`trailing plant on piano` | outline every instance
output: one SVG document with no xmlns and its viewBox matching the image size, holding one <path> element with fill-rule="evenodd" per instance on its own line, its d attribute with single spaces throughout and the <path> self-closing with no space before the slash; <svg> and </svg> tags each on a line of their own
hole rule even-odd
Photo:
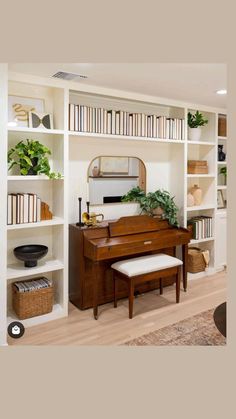
<svg viewBox="0 0 236 419">
<path fill-rule="evenodd" d="M 138 187 L 134 187 L 127 194 L 122 197 L 122 202 L 139 202 L 141 209 L 141 213 L 145 213 L 151 216 L 155 216 L 158 209 L 162 210 L 160 215 L 162 219 L 167 219 L 170 224 L 178 227 L 179 225 L 177 217 L 178 212 L 178 208 L 174 201 L 174 197 L 172 197 L 168 191 L 159 189 L 154 192 L 150 192 L 146 194 L 143 190 Z"/>
</svg>

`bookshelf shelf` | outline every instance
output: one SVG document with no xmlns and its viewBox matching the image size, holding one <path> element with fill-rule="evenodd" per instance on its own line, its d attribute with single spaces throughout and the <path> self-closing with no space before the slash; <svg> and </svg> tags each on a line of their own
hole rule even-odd
<svg viewBox="0 0 236 419">
<path fill-rule="evenodd" d="M 227 140 L 227 136 L 218 136 L 218 140 Z"/>
<path fill-rule="evenodd" d="M 65 311 L 61 305 L 59 304 L 55 304 L 54 303 L 52 312 L 50 313 L 23 320 L 21 320 L 21 322 L 24 326 L 25 327 L 29 327 L 37 325 L 63 317 L 66 315 Z M 11 309 L 8 314 L 7 321 L 8 324 L 14 321 L 19 321 L 19 320 L 15 314 L 14 314 Z"/>
<path fill-rule="evenodd" d="M 14 132 L 35 134 L 39 134 L 56 135 L 62 135 L 64 134 L 64 130 L 52 129 L 46 129 L 34 128 L 15 126 L 17 127 L 12 127 L 8 126 L 8 131 L 9 133 Z"/>
<path fill-rule="evenodd" d="M 64 219 L 59 217 L 53 217 L 52 220 L 45 220 L 38 222 L 31 223 L 17 224 L 7 225 L 7 230 L 16 230 L 32 228 L 38 228 L 51 226 L 58 225 L 63 225 L 64 223 Z"/>
<path fill-rule="evenodd" d="M 167 143 L 184 144 L 184 140 L 163 139 L 150 137 L 127 136 L 125 135 L 108 134 L 104 134 L 85 132 L 80 132 L 68 131 L 69 136 L 85 138 L 94 138 L 111 140 L 126 141 L 143 141 L 148 142 L 146 141 L 157 143 Z"/>
<path fill-rule="evenodd" d="M 198 206 L 187 207 L 187 212 L 197 211 L 201 211 L 210 209 L 214 210 L 215 209 L 215 205 L 213 204 L 207 204 Z"/>
<path fill-rule="evenodd" d="M 22 261 L 22 263 L 17 263 L 9 265 L 7 269 L 7 280 L 27 277 L 34 275 L 43 274 L 54 271 L 61 270 L 64 268 L 64 264 L 60 260 L 54 259 L 48 259 L 50 260 L 43 261 L 39 261 L 37 266 L 33 268 L 25 268 Z"/>
<path fill-rule="evenodd" d="M 227 188 L 227 186 L 225 185 L 217 185 L 217 189 L 220 190 L 226 190 Z"/>
<path fill-rule="evenodd" d="M 192 239 L 190 243 L 190 245 L 201 243 L 212 241 L 216 240 L 215 239 L 214 237 L 210 237 L 208 238 L 200 239 L 198 240 Z"/>
<path fill-rule="evenodd" d="M 227 161 L 218 161 L 217 164 L 220 165 L 227 165 Z"/>
<path fill-rule="evenodd" d="M 210 146 L 212 147 L 216 145 L 216 143 L 215 142 L 205 141 L 192 141 L 188 140 L 188 145 L 195 145 L 206 146 Z"/>
<path fill-rule="evenodd" d="M 46 176 L 40 175 L 36 176 L 38 175 L 20 176 L 22 175 L 15 176 L 11 175 L 13 176 L 8 176 L 7 179 L 9 181 L 17 181 L 21 182 L 36 181 L 63 181 L 64 179 L 63 177 L 58 179 L 51 179 Z"/>
<path fill-rule="evenodd" d="M 215 175 L 213 174 L 187 174 L 187 177 L 190 178 L 215 178 Z"/>
</svg>

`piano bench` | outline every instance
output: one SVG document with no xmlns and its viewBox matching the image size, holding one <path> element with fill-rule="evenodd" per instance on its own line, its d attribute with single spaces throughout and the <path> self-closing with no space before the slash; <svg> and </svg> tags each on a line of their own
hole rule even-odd
<svg viewBox="0 0 236 419">
<path fill-rule="evenodd" d="M 165 254 L 159 253 L 159 254 L 143 256 L 119 261 L 110 266 L 113 270 L 114 290 L 114 307 L 117 307 L 117 280 L 120 279 L 128 283 L 129 291 L 129 318 L 132 319 L 133 315 L 133 311 L 134 289 L 136 285 L 140 285 L 142 283 L 160 279 L 160 294 L 163 294 L 162 279 L 163 278 L 175 275 L 176 279 L 176 303 L 179 303 L 180 291 L 181 269 L 182 261 L 177 258 Z"/>
</svg>

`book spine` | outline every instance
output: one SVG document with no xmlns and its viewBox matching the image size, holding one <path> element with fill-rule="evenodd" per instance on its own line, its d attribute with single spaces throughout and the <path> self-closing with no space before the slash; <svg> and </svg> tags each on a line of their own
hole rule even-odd
<svg viewBox="0 0 236 419">
<path fill-rule="evenodd" d="M 120 135 L 124 135 L 124 112 L 122 111 L 120 111 L 120 120 L 119 131 Z"/>
<path fill-rule="evenodd" d="M 10 194 L 8 194 L 8 198 L 7 211 L 7 224 L 10 225 L 12 224 L 12 204 L 13 200 L 12 199 L 12 195 Z"/>
<path fill-rule="evenodd" d="M 74 125 L 74 129 L 75 131 L 79 131 L 79 106 L 77 105 L 75 105 L 75 114 Z"/>
<path fill-rule="evenodd" d="M 41 221 L 41 199 L 37 197 L 37 216 L 36 221 L 39 222 Z"/>
<path fill-rule="evenodd" d="M 107 111 L 107 133 L 110 134 L 112 133 L 112 127 L 111 129 L 112 125 L 112 113 L 111 111 Z"/>
<path fill-rule="evenodd" d="M 102 133 L 104 133 L 104 108 L 101 108 L 100 111 L 100 133 L 104 134 Z"/>
<path fill-rule="evenodd" d="M 118 110 L 116 113 L 116 119 L 115 130 L 115 134 L 118 135 L 120 134 L 120 113 Z"/>
<path fill-rule="evenodd" d="M 75 108 L 74 104 L 69 104 L 69 130 L 74 131 L 75 127 L 74 126 L 75 110 Z"/>
<path fill-rule="evenodd" d="M 112 117 L 111 130 L 112 132 L 110 133 L 115 134 L 116 132 L 116 112 L 117 111 L 113 110 L 110 112 L 112 113 Z"/>
<path fill-rule="evenodd" d="M 104 113 L 103 124 L 103 133 L 106 134 L 107 134 L 107 110 L 104 109 Z"/>
</svg>

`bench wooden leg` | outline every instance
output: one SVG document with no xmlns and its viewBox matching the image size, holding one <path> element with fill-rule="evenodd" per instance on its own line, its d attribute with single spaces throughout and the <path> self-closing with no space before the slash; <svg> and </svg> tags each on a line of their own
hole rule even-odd
<svg viewBox="0 0 236 419">
<path fill-rule="evenodd" d="M 163 293 L 163 284 L 162 279 L 161 277 L 159 281 L 160 283 L 160 295 L 164 294 Z"/>
<path fill-rule="evenodd" d="M 176 276 L 176 303 L 179 303 L 180 297 L 180 290 L 181 274 L 181 266 L 178 266 L 178 270 Z"/>
<path fill-rule="evenodd" d="M 117 280 L 115 275 L 113 273 L 113 282 L 114 298 L 114 307 L 117 308 Z"/>
<path fill-rule="evenodd" d="M 132 280 L 130 280 L 129 285 L 129 318 L 132 319 L 133 317 L 133 308 L 134 292 L 134 286 Z"/>
</svg>

